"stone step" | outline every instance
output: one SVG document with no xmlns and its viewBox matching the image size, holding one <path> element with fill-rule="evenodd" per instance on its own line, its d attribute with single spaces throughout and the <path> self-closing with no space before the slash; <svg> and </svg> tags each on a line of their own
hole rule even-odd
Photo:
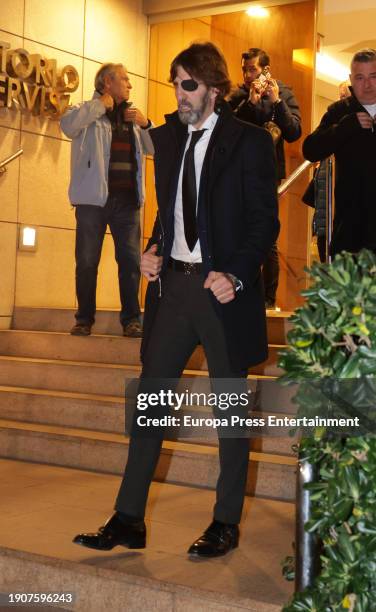
<svg viewBox="0 0 376 612">
<path fill-rule="evenodd" d="M 56 332 L 13 330 L 0 330 L 0 355 L 60 360 L 68 360 L 84 362 L 131 365 L 140 365 L 140 339 L 129 338 L 107 335 L 98 335 L 94 334 L 88 337 L 80 337 L 72 336 L 68 333 Z M 261 364 L 250 368 L 251 373 L 277 376 L 280 372 L 276 365 L 279 351 L 284 345 L 269 345 L 269 359 Z M 207 370 L 207 363 L 203 349 L 199 345 L 188 361 L 187 368 L 197 370 Z"/>
<path fill-rule="evenodd" d="M 80 428 L 117 433 L 124 432 L 124 401 L 120 397 L 61 391 L 38 389 L 23 387 L 0 386 L 0 412 L 1 418 L 11 420 L 62 426 L 73 428 Z"/>
<path fill-rule="evenodd" d="M 50 610 L 84 612 L 125 612 L 138 612 L 142 610 L 163 610 L 163 612 L 200 612 L 204 610 L 212 612 L 279 612 L 282 607 L 278 604 L 270 603 L 251 597 L 238 597 L 228 594 L 219 594 L 197 586 L 190 587 L 145 576 L 136 576 L 131 572 L 107 569 L 104 562 L 104 567 L 96 567 L 87 562 L 76 562 L 20 550 L 16 550 L 0 546 L 0 582 L 2 592 L 45 593 L 55 592 L 74 595 L 73 604 L 63 603 L 64 607 L 55 605 L 54 607 L 45 606 L 37 608 L 41 612 Z M 165 557 L 161 554 L 158 560 L 161 564 L 166 563 Z"/>
<path fill-rule="evenodd" d="M 16 307 L 13 314 L 12 327 L 14 329 L 26 330 L 68 332 L 74 323 L 74 309 L 44 308 Z M 273 344 L 285 344 L 287 341 L 287 333 L 292 326 L 288 320 L 292 313 L 290 312 L 277 312 L 267 311 L 268 336 L 269 342 Z M 96 316 L 96 322 L 93 330 L 97 334 L 101 334 L 122 335 L 122 329 L 119 322 L 119 314 L 111 310 L 98 310 Z"/>
<path fill-rule="evenodd" d="M 0 356 L 0 385 L 20 387 L 21 386 L 37 389 L 54 390 L 94 394 L 103 394 L 107 393 L 120 398 L 124 397 L 126 385 L 129 381 L 140 376 L 140 366 L 93 363 L 73 361 L 54 360 L 6 356 Z"/>
<path fill-rule="evenodd" d="M 1 386 L 0 391 L 0 412 L 1 418 L 16 421 L 61 426 L 71 428 L 78 428 L 113 433 L 124 433 L 125 423 L 125 409 L 124 402 L 117 397 L 42 390 L 19 387 L 11 387 Z M 269 435 L 253 436 L 251 440 L 251 449 L 269 453 L 289 455 L 294 454 L 291 447 L 297 440 L 288 436 L 286 432 L 282 435 L 270 430 Z M 203 426 L 192 428 L 190 437 L 179 437 L 179 441 L 218 445 L 216 430 L 204 424 Z M 181 417 L 188 413 L 197 418 L 210 418 L 212 414 L 210 407 L 184 407 L 179 413 Z M 254 411 L 251 415 L 256 418 L 267 417 L 269 413 Z M 167 439 L 176 439 L 171 431 Z M 278 416 L 282 416 L 282 412 L 278 411 Z"/>
<path fill-rule="evenodd" d="M 82 362 L 77 361 L 7 356 L 0 355 L 0 385 L 62 391 L 95 394 L 108 394 L 123 398 L 127 383 L 139 377 L 141 369 L 139 365 L 128 365 Z M 194 370 L 186 369 L 184 373 L 185 377 L 193 379 L 203 377 L 207 378 L 207 373 L 203 370 Z M 248 379 L 275 380 L 275 375 L 266 376 L 255 373 L 251 370 Z"/>
<path fill-rule="evenodd" d="M 121 475 L 124 467 L 128 449 L 128 438 L 120 434 L 62 427 L 42 424 L 29 423 L 0 419 L 0 456 L 6 458 L 43 463 Z M 155 480 L 190 486 L 214 489 L 218 474 L 218 458 L 217 449 L 213 446 L 172 441 L 164 441 L 161 455 L 155 475 Z M 295 499 L 295 478 L 296 460 L 292 457 L 275 455 L 262 452 L 251 451 L 249 458 L 249 469 L 247 487 L 247 493 L 254 496 L 291 501 Z"/>
<path fill-rule="evenodd" d="M 0 354 L 5 355 L 40 358 L 45 359 L 66 360 L 127 365 L 140 365 L 140 339 L 119 336 L 101 335 L 92 335 L 88 337 L 71 336 L 69 333 L 36 331 L 10 330 L 0 330 Z"/>
<path fill-rule="evenodd" d="M 0 385 L 13 386 L 25 386 L 33 388 L 68 391 L 97 394 L 110 393 L 115 396 L 123 397 L 126 386 L 130 380 L 138 378 L 141 370 L 139 366 L 130 366 L 69 361 L 0 356 Z M 185 375 L 194 377 L 206 375 L 205 371 L 185 370 Z M 253 376 L 259 378 L 259 375 L 250 374 L 249 378 Z"/>
<path fill-rule="evenodd" d="M 0 459 L 2 526 L 0 533 L 0 592 L 74 592 L 75 604 L 61 606 L 80 612 L 135 612 L 154 610 L 168 612 L 278 612 L 291 596 L 293 584 L 284 580 L 281 574 L 280 561 L 290 552 L 294 534 L 294 503 L 246 497 L 240 529 L 241 535 L 238 548 L 224 557 L 195 562 L 186 555 L 187 548 L 209 523 L 215 495 L 213 491 L 158 482 L 152 482 L 145 516 L 148 533 L 146 549 L 136 551 L 118 547 L 110 552 L 99 552 L 72 544 L 72 537 L 79 532 L 96 530 L 110 514 L 120 479 L 115 476 L 35 463 Z"/>
</svg>

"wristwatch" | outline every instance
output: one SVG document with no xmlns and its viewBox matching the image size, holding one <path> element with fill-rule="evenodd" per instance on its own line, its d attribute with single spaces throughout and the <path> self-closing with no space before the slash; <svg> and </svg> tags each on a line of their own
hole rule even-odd
<svg viewBox="0 0 376 612">
<path fill-rule="evenodd" d="M 226 276 L 232 281 L 234 288 L 235 292 L 238 292 L 239 290 L 243 290 L 243 282 L 234 275 L 230 273 L 227 273 Z"/>
</svg>

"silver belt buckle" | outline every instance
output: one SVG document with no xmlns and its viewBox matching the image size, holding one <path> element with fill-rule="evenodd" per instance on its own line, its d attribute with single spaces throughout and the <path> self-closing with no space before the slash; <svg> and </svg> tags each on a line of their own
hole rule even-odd
<svg viewBox="0 0 376 612">
<path fill-rule="evenodd" d="M 183 262 L 184 264 L 184 274 L 186 275 L 190 275 L 193 273 L 194 273 L 195 268 L 195 264 L 193 263 L 187 262 Z"/>
</svg>

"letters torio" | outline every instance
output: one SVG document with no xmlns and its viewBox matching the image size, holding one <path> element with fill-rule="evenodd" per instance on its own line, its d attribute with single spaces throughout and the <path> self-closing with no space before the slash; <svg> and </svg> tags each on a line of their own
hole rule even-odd
<svg viewBox="0 0 376 612">
<path fill-rule="evenodd" d="M 35 115 L 47 116 L 58 119 L 69 104 L 70 96 L 79 86 L 79 74 L 73 66 L 67 65 L 58 70 L 56 60 L 43 58 L 41 54 L 31 54 L 24 49 L 10 49 L 10 44 L 0 41 L 0 107 L 15 108 L 30 112 Z"/>
</svg>

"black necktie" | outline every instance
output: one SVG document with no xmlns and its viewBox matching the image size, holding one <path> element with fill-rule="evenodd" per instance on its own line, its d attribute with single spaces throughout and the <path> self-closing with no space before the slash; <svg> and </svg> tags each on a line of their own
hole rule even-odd
<svg viewBox="0 0 376 612">
<path fill-rule="evenodd" d="M 182 188 L 183 211 L 184 227 L 184 231 L 187 244 L 190 251 L 194 251 L 193 250 L 198 238 L 196 215 L 197 195 L 194 156 L 194 149 L 196 144 L 206 129 L 192 131 L 190 144 L 186 152 L 184 160 Z"/>
</svg>

